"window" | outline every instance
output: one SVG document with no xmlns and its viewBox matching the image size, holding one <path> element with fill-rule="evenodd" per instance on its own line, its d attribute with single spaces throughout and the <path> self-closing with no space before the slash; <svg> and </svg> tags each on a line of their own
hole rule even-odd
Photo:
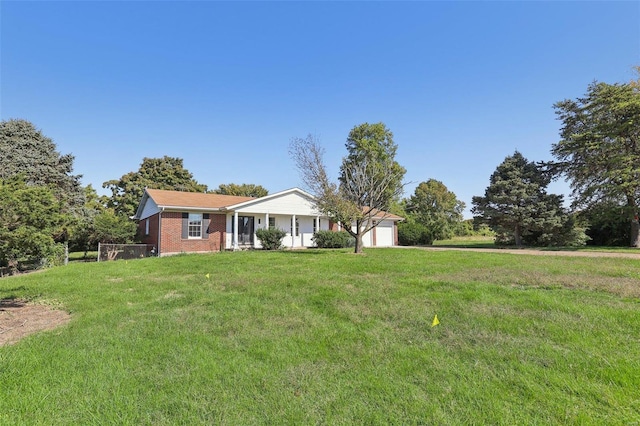
<svg viewBox="0 0 640 426">
<path fill-rule="evenodd" d="M 315 233 L 322 229 L 321 224 L 321 219 L 317 219 L 317 221 L 315 220 L 313 220 L 313 233 Z M 317 224 L 319 226 L 316 226 L 316 222 Z"/>
<path fill-rule="evenodd" d="M 188 218 L 188 238 L 202 238 L 202 218 L 203 220 L 202 214 L 189 213 Z"/>
<path fill-rule="evenodd" d="M 150 226 L 149 221 L 149 219 L 146 219 L 145 222 L 145 236 L 148 235 L 149 235 Z"/>
<path fill-rule="evenodd" d="M 276 218 L 274 217 L 269 217 L 268 224 L 268 228 L 271 229 L 276 229 Z"/>
<path fill-rule="evenodd" d="M 295 236 L 299 236 L 299 221 L 297 217 L 295 220 Z M 294 235 L 293 232 L 294 232 L 293 227 L 293 219 L 292 222 L 291 234 Z"/>
</svg>

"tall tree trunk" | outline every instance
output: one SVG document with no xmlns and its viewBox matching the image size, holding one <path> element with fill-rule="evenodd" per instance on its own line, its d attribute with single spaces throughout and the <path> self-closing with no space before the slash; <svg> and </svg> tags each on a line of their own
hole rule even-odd
<svg viewBox="0 0 640 426">
<path fill-rule="evenodd" d="M 363 252 L 363 241 L 362 236 L 363 238 L 362 231 L 361 233 L 359 229 L 358 231 L 355 238 L 355 248 L 354 253 L 358 254 Z"/>
<path fill-rule="evenodd" d="M 521 226 L 518 222 L 515 226 L 514 233 L 514 237 L 515 243 L 517 247 L 521 247 L 522 245 L 522 234 Z"/>
<path fill-rule="evenodd" d="M 636 206 L 636 202 L 635 197 L 631 194 L 627 194 L 627 207 L 630 212 L 630 247 L 640 247 L 640 226 L 638 214 L 638 209 Z"/>
<path fill-rule="evenodd" d="M 639 248 L 640 246 L 640 224 L 639 219 L 637 213 L 631 220 L 631 231 L 630 246 L 633 247 Z"/>
</svg>

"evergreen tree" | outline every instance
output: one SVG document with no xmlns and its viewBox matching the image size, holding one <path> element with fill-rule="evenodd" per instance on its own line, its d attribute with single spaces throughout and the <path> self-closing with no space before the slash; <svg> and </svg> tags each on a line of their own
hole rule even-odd
<svg viewBox="0 0 640 426">
<path fill-rule="evenodd" d="M 0 266 L 9 266 L 13 271 L 17 270 L 19 261 L 38 261 L 53 264 L 57 263 L 64 252 L 63 244 L 56 243 L 56 239 L 60 240 L 69 216 L 63 213 L 62 203 L 56 198 L 52 190 L 45 186 L 38 186 L 26 183 L 23 176 L 19 175 L 6 179 L 0 180 Z"/>
<path fill-rule="evenodd" d="M 483 197 L 475 196 L 472 200 L 473 206 L 472 210 L 477 221 L 487 223 L 497 235 L 496 243 L 515 243 L 518 247 L 525 243 L 535 245 L 556 245 L 573 244 L 577 236 L 573 232 L 572 222 L 562 206 L 563 199 L 562 195 L 547 194 L 546 190 L 551 178 L 535 163 L 527 161 L 517 150 L 512 156 L 507 157 L 490 177 L 490 184 L 487 188 Z M 565 236 L 571 241 L 566 241 L 560 236 Z"/>
<path fill-rule="evenodd" d="M 638 218 L 640 211 L 640 83 L 632 82 L 628 84 L 618 84 L 594 83 L 589 86 L 585 97 L 574 100 L 565 100 L 555 104 L 556 113 L 563 124 L 560 133 L 562 140 L 553 146 L 552 153 L 557 161 L 550 164 L 552 170 L 567 177 L 571 184 L 575 200 L 574 205 L 582 210 L 587 210 L 595 207 L 599 204 L 612 206 L 623 209 L 630 229 L 630 246 L 640 247 L 640 224 Z"/>
<path fill-rule="evenodd" d="M 51 189 L 56 198 L 60 201 L 64 211 L 72 212 L 74 208 L 81 206 L 84 200 L 82 188 L 80 182 L 81 175 L 72 175 L 74 157 L 70 154 L 62 155 L 58 152 L 55 144 L 52 139 L 46 136 L 31 123 L 21 119 L 12 119 L 0 122 L 0 179 L 8 179 L 19 175 L 23 177 L 27 184 L 39 186 L 45 186 Z"/>
</svg>

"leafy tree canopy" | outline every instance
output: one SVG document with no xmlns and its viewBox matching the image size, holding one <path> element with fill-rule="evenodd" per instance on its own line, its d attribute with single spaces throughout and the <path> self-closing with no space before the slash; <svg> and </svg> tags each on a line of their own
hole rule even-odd
<svg viewBox="0 0 640 426">
<path fill-rule="evenodd" d="M 137 228 L 136 223 L 125 216 L 116 214 L 114 210 L 109 208 L 102 211 L 97 214 L 94 219 L 93 231 L 90 235 L 90 241 L 96 246 L 98 242 L 105 243 L 125 244 L 134 242 Z"/>
<path fill-rule="evenodd" d="M 393 139 L 393 134 L 382 122 L 373 124 L 365 123 L 356 126 L 350 131 L 345 145 L 347 149 L 347 156 L 343 158 L 339 178 L 341 191 L 344 197 L 360 206 L 369 206 L 374 203 L 379 204 L 377 208 L 388 211 L 394 201 L 398 201 L 403 187 L 402 180 L 407 171 L 394 159 L 398 148 Z M 376 188 L 376 191 L 370 191 L 366 188 Z"/>
<path fill-rule="evenodd" d="M 586 96 L 573 100 L 564 100 L 554 105 L 558 119 L 562 121 L 561 140 L 552 147 L 552 153 L 557 162 L 548 163 L 551 170 L 568 178 L 573 189 L 574 205 L 583 209 L 589 209 L 601 203 L 609 204 L 613 203 L 623 207 L 631 228 L 630 246 L 640 247 L 640 227 L 638 220 L 640 197 L 640 86 L 637 81 L 626 84 L 609 84 L 595 82 L 588 86 Z"/>
<path fill-rule="evenodd" d="M 462 213 L 466 205 L 461 201 L 440 181 L 433 179 L 429 179 L 428 181 L 420 183 L 416 188 L 414 193 L 406 202 L 405 208 L 411 218 L 416 222 L 424 226 L 429 232 L 431 241 L 447 239 L 453 237 L 456 229 L 461 223 L 463 219 Z"/>
<path fill-rule="evenodd" d="M 197 182 L 189 171 L 183 167 L 183 159 L 165 156 L 161 158 L 144 158 L 138 171 L 125 174 L 120 179 L 104 182 L 102 187 L 111 190 L 112 194 L 107 203 L 108 207 L 113 208 L 116 213 L 130 217 L 134 215 L 145 189 L 146 188 L 192 192 L 207 192 L 207 186 Z"/>
<path fill-rule="evenodd" d="M 21 119 L 1 120 L 0 125 L 0 179 L 9 179 L 16 176 L 21 175 L 28 184 L 46 187 L 51 189 L 56 198 L 62 202 L 62 208 L 69 211 L 83 203 L 83 193 L 80 183 L 80 175 L 72 175 L 74 157 L 70 154 L 62 155 L 56 150 L 56 146 L 52 139 L 46 136 L 31 123 Z"/>
<path fill-rule="evenodd" d="M 253 184 L 240 184 L 231 183 L 227 184 L 221 184 L 217 189 L 213 190 L 213 193 L 227 195 L 253 197 L 259 198 L 268 195 L 268 190 L 263 187 L 259 185 Z"/>
<path fill-rule="evenodd" d="M 62 203 L 55 196 L 53 190 L 46 186 L 38 186 L 31 184 L 27 184 L 23 176 L 19 175 L 6 179 L 0 180 L 0 266 L 8 266 L 15 270 L 19 260 L 52 260 L 60 251 L 62 246 L 54 241 L 64 233 L 68 215 L 63 213 Z"/>
<path fill-rule="evenodd" d="M 383 123 L 371 124 L 366 123 L 354 127 L 348 136 L 346 145 L 348 154 L 343 160 L 340 170 L 339 185 L 329 179 L 323 160 L 324 150 L 311 134 L 305 139 L 296 138 L 292 140 L 289 151 L 300 173 L 305 186 L 315 197 L 315 204 L 319 210 L 344 226 L 345 230 L 355 238 L 355 253 L 361 253 L 363 245 L 362 236 L 375 227 L 386 213 L 399 199 L 404 186 L 402 180 L 406 170 L 394 160 L 397 147 L 393 141 L 393 136 Z"/>
<path fill-rule="evenodd" d="M 91 184 L 84 188 L 85 202 L 82 207 L 76 210 L 76 214 L 70 230 L 69 249 L 72 251 L 84 251 L 86 256 L 87 251 L 97 249 L 97 242 L 93 237 L 95 233 L 95 219 L 98 214 L 105 210 L 107 201 L 105 196 L 99 196 Z"/>
</svg>

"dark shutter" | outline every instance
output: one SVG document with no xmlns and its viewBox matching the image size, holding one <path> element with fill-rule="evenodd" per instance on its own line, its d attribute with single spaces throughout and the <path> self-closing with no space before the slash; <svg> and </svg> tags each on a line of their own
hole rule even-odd
<svg viewBox="0 0 640 426">
<path fill-rule="evenodd" d="M 188 226 L 189 214 L 187 213 L 182 213 L 182 239 L 188 239 Z"/>
<path fill-rule="evenodd" d="M 202 237 L 204 239 L 209 239 L 209 229 L 210 219 L 210 215 L 205 213 L 204 215 L 203 213 L 203 218 Z"/>
</svg>

